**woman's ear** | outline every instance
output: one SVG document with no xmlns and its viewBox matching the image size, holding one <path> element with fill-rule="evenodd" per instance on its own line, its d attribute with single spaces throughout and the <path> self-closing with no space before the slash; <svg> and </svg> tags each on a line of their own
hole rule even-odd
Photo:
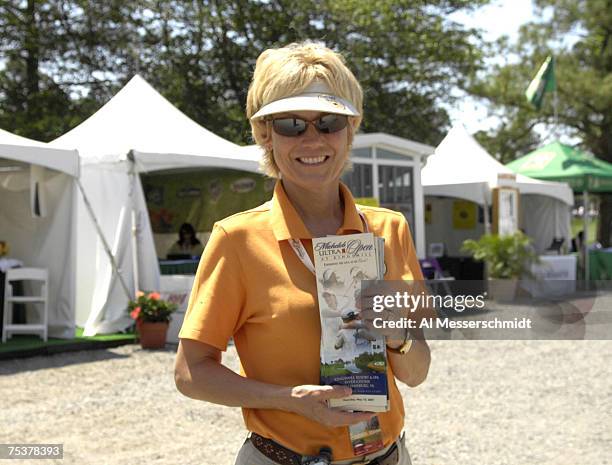
<svg viewBox="0 0 612 465">
<path fill-rule="evenodd" d="M 272 134 L 271 127 L 270 125 L 266 123 L 265 126 L 265 130 L 262 130 L 261 134 L 262 134 L 260 145 L 264 147 L 266 151 L 271 152 L 272 150 Z"/>
</svg>

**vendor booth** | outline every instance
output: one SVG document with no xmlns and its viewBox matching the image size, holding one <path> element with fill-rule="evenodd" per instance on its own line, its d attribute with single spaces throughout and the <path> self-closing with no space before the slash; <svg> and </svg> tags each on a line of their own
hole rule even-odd
<svg viewBox="0 0 612 465">
<path fill-rule="evenodd" d="M 424 210 L 421 171 L 423 160 L 434 152 L 434 147 L 385 133 L 373 133 L 369 134 L 356 134 L 351 155 L 352 169 L 343 176 L 343 180 L 349 187 L 356 198 L 375 198 L 380 206 L 402 212 L 408 221 L 419 258 L 424 258 L 426 254 L 425 247 Z"/>
<path fill-rule="evenodd" d="M 126 312 L 127 301 L 134 296 L 136 290 L 160 290 L 160 274 L 150 221 L 142 185 L 140 174 L 171 170 L 186 171 L 208 167 L 226 168 L 248 172 L 257 172 L 258 161 L 234 144 L 210 132 L 183 114 L 140 77 L 136 75 L 125 87 L 86 121 L 51 143 L 52 147 L 78 149 L 81 162 L 81 180 L 84 195 L 77 201 L 77 268 L 78 278 L 76 323 L 85 328 L 84 335 L 113 332 L 127 328 L 132 322 Z"/>
<path fill-rule="evenodd" d="M 437 255 L 445 268 L 458 279 L 483 279 L 482 264 L 473 262 L 461 249 L 464 239 L 477 239 L 490 229 L 494 188 L 506 187 L 517 190 L 520 196 L 518 227 L 533 239 L 533 245 L 538 254 L 546 254 L 551 245 L 562 242 L 567 248 L 571 243 L 570 208 L 573 204 L 572 190 L 564 183 L 539 181 L 522 175 L 517 175 L 496 160 L 482 148 L 463 126 L 459 125 L 452 128 L 426 163 L 421 174 L 425 199 L 425 226 L 428 255 Z M 558 253 L 565 247 L 560 247 L 554 252 Z"/>
<path fill-rule="evenodd" d="M 73 338 L 75 333 L 76 225 L 75 203 L 77 195 L 77 181 L 79 173 L 78 155 L 76 151 L 51 148 L 46 144 L 12 134 L 0 129 L 0 239 L 4 244 L 5 254 L 0 258 L 0 312 L 3 311 L 4 279 L 9 270 L 18 267 L 43 270 L 48 276 L 46 305 L 47 309 L 47 336 L 59 338 Z M 17 309 L 15 305 L 10 323 L 31 324 L 40 317 L 40 311 L 29 307 Z"/>
<path fill-rule="evenodd" d="M 140 175 L 145 194 L 157 255 L 160 259 L 160 268 L 162 275 L 171 274 L 194 274 L 198 264 L 199 254 L 192 256 L 178 250 L 175 245 L 179 237 L 178 232 L 184 223 L 193 226 L 201 246 L 205 246 L 216 221 L 238 212 L 250 209 L 262 204 L 271 198 L 275 183 L 274 179 L 266 178 L 261 174 L 230 169 L 208 167 L 187 171 L 167 170 Z"/>
<path fill-rule="evenodd" d="M 584 231 L 588 231 L 589 212 L 589 195 L 593 193 L 612 193 L 612 165 L 604 161 L 559 142 L 555 141 L 528 154 L 508 164 L 507 167 L 520 174 L 531 176 L 538 179 L 565 182 L 577 193 L 582 194 L 584 209 Z M 606 260 L 606 251 L 599 252 L 595 251 L 585 252 L 590 250 L 587 239 L 582 245 L 581 255 L 584 261 L 583 265 L 586 279 L 605 279 L 600 276 L 612 276 L 612 262 Z"/>
</svg>

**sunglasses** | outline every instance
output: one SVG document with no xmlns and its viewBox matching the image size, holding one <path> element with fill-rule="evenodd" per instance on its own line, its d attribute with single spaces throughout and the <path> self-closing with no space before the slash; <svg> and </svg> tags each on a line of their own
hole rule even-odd
<svg viewBox="0 0 612 465">
<path fill-rule="evenodd" d="M 324 134 L 330 134 L 340 131 L 346 127 L 348 123 L 348 118 L 346 115 L 332 114 L 326 114 L 314 120 L 310 121 L 295 117 L 288 117 L 273 119 L 271 120 L 274 131 L 281 136 L 290 137 L 296 137 L 300 136 L 306 132 L 308 125 L 312 124 L 319 133 Z"/>
</svg>

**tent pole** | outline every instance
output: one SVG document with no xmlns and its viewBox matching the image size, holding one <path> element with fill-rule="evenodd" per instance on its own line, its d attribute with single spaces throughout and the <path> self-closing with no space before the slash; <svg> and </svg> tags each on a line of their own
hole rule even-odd
<svg viewBox="0 0 612 465">
<path fill-rule="evenodd" d="M 584 273 L 585 279 L 588 283 L 589 277 L 589 261 L 588 238 L 589 215 L 588 211 L 589 207 L 589 202 L 588 191 L 584 190 L 583 193 L 583 208 L 584 206 L 583 215 L 584 239 L 583 243 L 584 253 L 584 263 L 585 271 Z"/>
<path fill-rule="evenodd" d="M 138 252 L 138 246 L 137 242 L 138 234 L 138 228 L 135 210 L 133 208 L 131 213 L 132 233 L 132 242 L 133 252 L 132 256 L 133 262 L 133 268 L 134 280 L 135 288 L 136 292 L 140 291 L 139 282 Z"/>
<path fill-rule="evenodd" d="M 136 178 L 137 174 L 135 168 L 135 159 L 133 150 L 130 150 L 127 157 L 130 163 L 130 167 L 129 174 L 131 178 L 131 191 L 130 195 L 131 201 L 132 242 L 132 252 L 133 272 L 135 289 L 136 293 L 140 290 L 139 282 L 138 247 L 138 228 L 134 193 L 136 190 Z"/>
<path fill-rule="evenodd" d="M 483 218 L 484 224 L 485 234 L 490 234 L 491 232 L 491 227 L 490 222 L 488 205 L 487 198 L 487 191 L 486 188 L 483 197 Z"/>
<path fill-rule="evenodd" d="M 96 229 L 98 235 L 102 242 L 105 251 L 110 261 L 112 270 L 118 277 L 122 288 L 128 299 L 132 299 L 128 288 L 119 269 L 114 257 L 98 222 L 88 198 L 80 181 L 77 177 L 77 183 L 82 195 L 86 207 Z"/>
<path fill-rule="evenodd" d="M 559 130 L 558 117 L 558 105 L 557 90 L 555 85 L 553 96 L 554 118 L 554 135 L 555 139 L 558 139 L 559 135 L 558 130 Z"/>
<path fill-rule="evenodd" d="M 489 215 L 489 211 L 487 199 L 487 190 L 485 187 L 483 198 L 483 218 L 484 224 L 485 234 L 491 234 L 491 228 Z M 483 268 L 483 281 L 488 282 L 489 271 L 486 262 Z M 488 284 L 486 284 L 484 289 L 487 289 Z"/>
</svg>

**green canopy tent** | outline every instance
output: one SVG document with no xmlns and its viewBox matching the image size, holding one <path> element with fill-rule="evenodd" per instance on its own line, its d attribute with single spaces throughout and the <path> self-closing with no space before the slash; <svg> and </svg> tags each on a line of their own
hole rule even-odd
<svg viewBox="0 0 612 465">
<path fill-rule="evenodd" d="M 588 254 L 587 245 L 589 193 L 597 193 L 612 192 L 612 164 L 603 161 L 559 142 L 553 142 L 505 165 L 517 173 L 541 180 L 565 182 L 576 192 L 582 192 L 584 201 L 585 261 L 585 279 L 588 279 Z"/>
</svg>

